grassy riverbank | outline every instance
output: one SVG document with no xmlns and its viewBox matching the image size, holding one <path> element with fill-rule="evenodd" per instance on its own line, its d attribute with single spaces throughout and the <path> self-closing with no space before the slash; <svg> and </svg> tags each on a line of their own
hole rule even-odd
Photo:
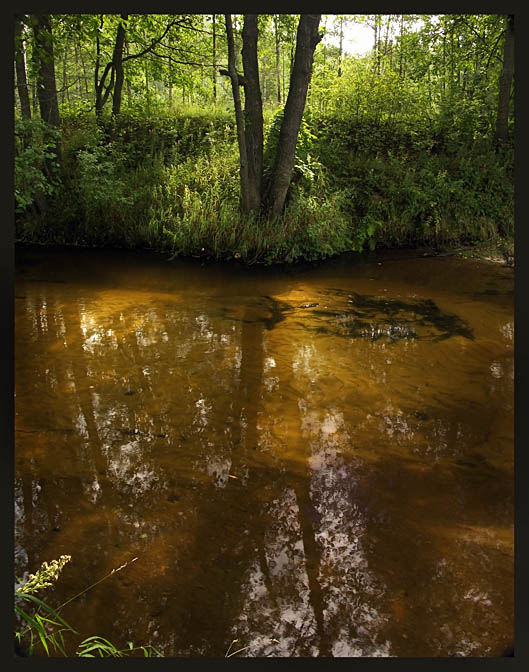
<svg viewBox="0 0 529 672">
<path fill-rule="evenodd" d="M 130 112 L 123 113 L 115 129 L 108 122 L 98 127 L 91 114 L 63 114 L 60 140 L 63 157 L 58 172 L 49 171 L 53 154 L 51 141 L 39 123 L 16 121 L 17 149 L 15 160 L 16 208 L 16 241 L 30 243 L 149 248 L 179 256 L 193 256 L 269 263 L 314 260 L 351 250 L 423 246 L 439 250 L 480 245 L 512 247 L 514 224 L 513 152 L 509 149 L 496 153 L 489 138 L 448 131 L 442 127 L 393 125 L 365 117 L 354 121 L 307 111 L 298 140 L 297 159 L 285 216 L 271 221 L 240 217 L 238 153 L 231 109 L 188 109 L 147 116 Z M 267 113 L 265 163 L 271 164 L 278 127 L 273 112 Z"/>
</svg>

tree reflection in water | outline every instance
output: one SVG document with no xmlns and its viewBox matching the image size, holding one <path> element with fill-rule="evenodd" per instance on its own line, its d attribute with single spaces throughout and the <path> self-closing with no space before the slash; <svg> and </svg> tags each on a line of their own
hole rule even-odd
<svg viewBox="0 0 529 672">
<path fill-rule="evenodd" d="M 100 632 L 119 645 L 128 639 L 157 646 L 168 656 L 222 656 L 234 638 L 248 656 L 292 656 L 491 655 L 506 644 L 512 630 L 512 460 L 512 356 L 504 351 L 513 331 L 500 323 L 494 338 L 472 333 L 462 319 L 440 319 L 436 304 L 419 303 L 435 321 L 423 325 L 431 339 L 366 339 L 344 332 L 343 301 L 356 296 L 354 309 L 374 319 L 381 305 L 349 290 L 333 295 L 319 289 L 305 300 L 287 285 L 279 299 L 259 292 L 211 298 L 186 295 L 98 288 L 81 291 L 67 285 L 26 283 L 16 314 L 16 562 L 19 575 L 64 552 L 74 557 L 53 593 L 59 603 L 134 555 L 140 560 L 69 607 L 65 617 L 89 635 Z M 386 301 L 392 316 L 399 320 L 413 302 Z"/>
</svg>

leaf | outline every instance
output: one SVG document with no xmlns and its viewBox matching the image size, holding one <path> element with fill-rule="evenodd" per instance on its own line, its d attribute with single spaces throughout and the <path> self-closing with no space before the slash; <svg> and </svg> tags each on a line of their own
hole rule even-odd
<svg viewBox="0 0 529 672">
<path fill-rule="evenodd" d="M 46 611 L 59 621 L 63 625 L 68 629 L 74 633 L 78 634 L 76 630 L 71 626 L 52 608 L 41 600 L 35 596 L 30 594 L 26 594 L 22 597 L 26 600 L 35 602 L 38 606 Z"/>
<path fill-rule="evenodd" d="M 15 606 L 15 613 L 19 614 L 30 626 L 36 630 L 38 630 L 40 626 L 37 622 L 24 611 L 19 607 Z"/>
</svg>

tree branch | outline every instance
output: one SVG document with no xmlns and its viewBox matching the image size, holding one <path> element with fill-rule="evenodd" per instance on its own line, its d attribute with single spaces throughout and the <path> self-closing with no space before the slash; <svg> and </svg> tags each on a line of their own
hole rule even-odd
<svg viewBox="0 0 529 672">
<path fill-rule="evenodd" d="M 191 28 L 182 21 L 174 20 L 169 23 L 162 34 L 159 38 L 153 39 L 150 45 L 139 52 L 135 54 L 130 54 L 126 56 L 121 60 L 124 62 L 134 58 L 138 58 L 153 50 L 155 46 L 161 42 L 165 37 L 169 31 L 173 26 L 177 25 L 181 26 L 185 28 Z"/>
<path fill-rule="evenodd" d="M 238 73 L 237 72 L 238 82 L 239 86 L 245 86 L 246 84 L 246 80 L 244 76 Z M 220 68 L 219 70 L 219 74 L 229 77 L 231 76 L 228 70 Z"/>
<path fill-rule="evenodd" d="M 201 63 L 189 61 L 181 61 L 174 58 L 168 54 L 161 54 L 151 50 L 151 54 L 157 57 L 166 59 L 173 63 L 178 64 L 185 65 L 189 65 L 197 67 L 212 67 L 212 64 L 205 63 Z"/>
<path fill-rule="evenodd" d="M 105 90 L 102 100 L 102 106 L 104 106 L 112 89 L 114 85 L 115 71 L 115 67 L 114 69 L 113 64 L 109 64 L 112 66 L 111 73 L 111 78 L 109 83 Z"/>
</svg>

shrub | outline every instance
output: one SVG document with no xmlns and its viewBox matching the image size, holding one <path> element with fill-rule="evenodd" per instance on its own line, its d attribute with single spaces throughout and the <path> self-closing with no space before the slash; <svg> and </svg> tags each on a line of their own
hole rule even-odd
<svg viewBox="0 0 529 672">
<path fill-rule="evenodd" d="M 55 193 L 58 187 L 58 180 L 50 174 L 50 165 L 58 167 L 57 161 L 56 144 L 59 137 L 57 130 L 39 119 L 29 120 L 17 117 L 15 121 L 15 146 L 14 179 L 15 211 L 21 214 L 34 207 L 39 196 L 49 196 Z"/>
</svg>

